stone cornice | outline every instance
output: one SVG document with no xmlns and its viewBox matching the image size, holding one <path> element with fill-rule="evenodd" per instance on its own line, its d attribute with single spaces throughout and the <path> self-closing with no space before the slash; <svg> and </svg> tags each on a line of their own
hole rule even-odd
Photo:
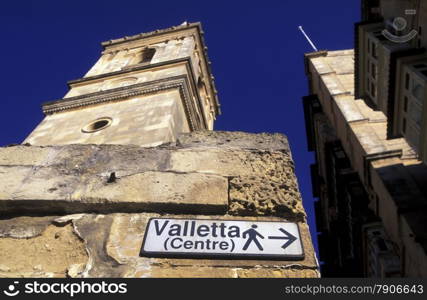
<svg viewBox="0 0 427 300">
<path fill-rule="evenodd" d="M 110 46 L 128 42 L 143 39 L 174 32 L 177 32 L 190 29 L 192 28 L 196 28 L 200 31 L 198 32 L 203 32 L 201 28 L 201 24 L 200 22 L 197 22 L 193 23 L 184 23 L 178 26 L 174 26 L 167 28 L 139 34 L 131 36 L 126 36 L 122 38 L 114 39 L 102 42 L 101 44 L 104 49 Z"/>
<path fill-rule="evenodd" d="M 97 104 L 118 101 L 124 101 L 130 97 L 134 96 L 151 94 L 167 90 L 178 89 L 181 97 L 184 110 L 187 117 L 188 123 L 191 130 L 207 129 L 207 125 L 197 118 L 198 111 L 194 106 L 192 99 L 192 90 L 186 75 L 181 75 L 179 76 L 171 77 L 164 79 L 116 88 L 104 91 L 77 96 L 44 103 L 42 107 L 44 114 L 50 114 L 62 111 L 74 109 Z"/>
<path fill-rule="evenodd" d="M 328 52 L 329 51 L 324 50 L 321 50 L 321 51 L 306 53 L 304 55 L 304 63 L 305 71 L 306 75 L 310 75 L 309 66 L 308 60 L 318 57 L 327 56 Z"/>
<path fill-rule="evenodd" d="M 118 71 L 104 73 L 97 75 L 71 80 L 67 82 L 68 87 L 72 87 L 73 85 L 94 80 L 98 80 L 117 75 L 119 75 L 131 72 L 136 71 L 151 69 L 157 67 L 165 66 L 183 62 L 187 63 L 191 65 L 190 59 L 191 58 L 187 57 L 177 59 L 165 61 L 157 63 L 154 63 L 146 65 L 138 65 L 130 66 Z"/>
</svg>

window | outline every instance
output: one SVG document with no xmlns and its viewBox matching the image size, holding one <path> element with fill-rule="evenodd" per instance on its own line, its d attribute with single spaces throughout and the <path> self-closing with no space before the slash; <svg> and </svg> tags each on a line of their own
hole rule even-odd
<svg viewBox="0 0 427 300">
<path fill-rule="evenodd" d="M 417 101 L 421 104 L 423 103 L 425 98 L 424 95 L 424 86 L 418 83 L 414 80 L 413 80 L 411 93 Z"/>
<path fill-rule="evenodd" d="M 374 79 L 376 78 L 376 66 L 373 62 L 371 65 L 371 74 Z"/>
<path fill-rule="evenodd" d="M 406 73 L 405 76 L 405 87 L 408 91 L 410 82 L 410 77 L 408 73 Z"/>
<path fill-rule="evenodd" d="M 413 120 L 418 127 L 419 129 L 421 126 L 422 116 L 422 112 L 420 107 L 413 101 L 412 101 L 409 106 L 409 116 L 411 120 Z"/>
<path fill-rule="evenodd" d="M 406 118 L 403 118 L 402 125 L 402 133 L 405 134 L 406 132 Z"/>
<path fill-rule="evenodd" d="M 420 135 L 419 131 L 416 127 L 410 126 L 409 126 L 406 137 L 407 141 L 416 149 L 420 148 L 419 147 L 419 143 Z"/>
<path fill-rule="evenodd" d="M 382 251 L 388 251 L 388 248 L 384 240 L 385 239 L 379 238 L 376 240 L 377 244 L 377 245 L 381 252 Z"/>
<path fill-rule="evenodd" d="M 371 94 L 375 99 L 376 95 L 376 89 L 374 84 L 372 81 L 371 86 Z"/>
<path fill-rule="evenodd" d="M 376 213 L 378 217 L 380 213 L 379 199 L 378 195 L 376 193 Z M 376 235 L 380 235 L 380 232 L 376 231 L 373 233 Z"/>
<path fill-rule="evenodd" d="M 408 99 L 405 95 L 404 100 L 404 105 L 403 109 L 406 114 L 407 111 L 408 103 Z"/>
<path fill-rule="evenodd" d="M 338 159 L 342 159 L 346 157 L 345 153 L 341 150 L 336 150 L 335 154 Z M 341 149 L 340 147 L 339 149 Z"/>
<path fill-rule="evenodd" d="M 104 129 L 110 126 L 112 122 L 112 119 L 107 117 L 103 117 L 105 118 L 100 118 L 93 121 L 88 124 L 82 128 L 82 132 L 86 133 L 90 133 L 99 131 Z"/>
<path fill-rule="evenodd" d="M 156 51 L 154 48 L 147 48 L 143 50 L 141 54 L 141 59 L 139 63 L 150 63 Z"/>
<path fill-rule="evenodd" d="M 372 56 L 375 58 L 377 58 L 377 45 L 374 43 L 372 43 Z"/>
</svg>

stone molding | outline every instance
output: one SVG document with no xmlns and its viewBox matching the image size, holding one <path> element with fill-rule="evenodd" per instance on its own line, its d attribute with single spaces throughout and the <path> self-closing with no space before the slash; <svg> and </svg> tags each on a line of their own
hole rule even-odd
<svg viewBox="0 0 427 300">
<path fill-rule="evenodd" d="M 182 100 L 185 113 L 191 130 L 207 129 L 207 125 L 201 122 L 197 117 L 197 111 L 191 100 L 191 87 L 186 75 L 181 75 L 143 83 L 141 83 L 112 89 L 63 99 L 45 103 L 42 107 L 44 114 L 51 114 L 63 111 L 84 107 L 101 103 L 116 101 L 124 101 L 128 98 L 133 96 L 146 95 L 168 90 L 178 89 Z"/>
</svg>

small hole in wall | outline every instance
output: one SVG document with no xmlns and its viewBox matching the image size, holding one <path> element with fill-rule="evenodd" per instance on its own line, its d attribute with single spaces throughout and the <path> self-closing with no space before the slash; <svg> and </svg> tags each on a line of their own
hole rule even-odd
<svg viewBox="0 0 427 300">
<path fill-rule="evenodd" d="M 156 49 L 152 48 L 146 48 L 148 49 L 143 50 L 141 54 L 141 59 L 140 63 L 150 63 L 152 59 L 153 58 L 156 51 Z"/>
<path fill-rule="evenodd" d="M 107 183 L 112 183 L 116 182 L 117 176 L 116 178 L 116 173 L 114 172 L 112 172 L 109 177 L 107 181 Z"/>
<path fill-rule="evenodd" d="M 112 119 L 110 118 L 101 118 L 91 122 L 82 128 L 82 132 L 86 133 L 90 133 L 102 130 L 110 126 L 112 122 Z"/>
</svg>

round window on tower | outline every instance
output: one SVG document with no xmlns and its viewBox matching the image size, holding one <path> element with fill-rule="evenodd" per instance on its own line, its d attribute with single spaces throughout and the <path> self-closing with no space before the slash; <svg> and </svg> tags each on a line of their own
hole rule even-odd
<svg viewBox="0 0 427 300">
<path fill-rule="evenodd" d="M 104 129 L 110 126 L 112 122 L 112 119 L 107 117 L 103 117 L 95 120 L 91 122 L 82 128 L 82 132 L 86 133 L 90 133 L 99 131 Z"/>
</svg>

